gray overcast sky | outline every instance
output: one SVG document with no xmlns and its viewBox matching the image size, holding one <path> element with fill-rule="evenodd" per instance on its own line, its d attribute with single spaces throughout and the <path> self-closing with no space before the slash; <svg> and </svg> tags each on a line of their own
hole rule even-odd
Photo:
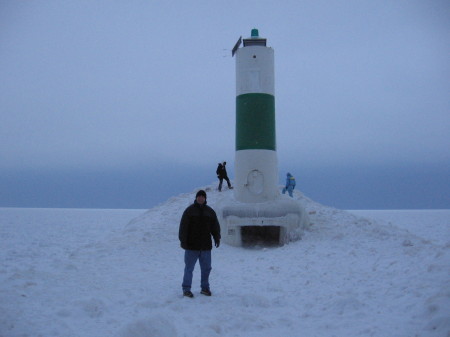
<svg viewBox="0 0 450 337">
<path fill-rule="evenodd" d="M 446 1 L 360 1 L 140 1 L 2 1 L 0 5 L 0 169 L 45 169 L 52 168 L 107 169 L 163 165 L 210 165 L 222 160 L 234 163 L 235 101 L 235 61 L 231 56 L 231 49 L 239 36 L 248 37 L 252 28 L 257 28 L 275 51 L 275 76 L 278 156 L 280 163 L 315 166 L 342 166 L 363 162 L 370 165 L 433 163 L 450 163 L 450 3 Z"/>
</svg>

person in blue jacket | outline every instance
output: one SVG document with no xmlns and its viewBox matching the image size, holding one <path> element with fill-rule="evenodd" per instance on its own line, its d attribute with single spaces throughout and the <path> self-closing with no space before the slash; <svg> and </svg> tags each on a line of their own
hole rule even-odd
<svg viewBox="0 0 450 337">
<path fill-rule="evenodd" d="M 288 172 L 287 174 L 285 187 L 283 188 L 282 193 L 285 194 L 287 190 L 288 192 L 290 197 L 293 197 L 293 191 L 296 185 L 296 182 L 294 177 Z"/>
</svg>

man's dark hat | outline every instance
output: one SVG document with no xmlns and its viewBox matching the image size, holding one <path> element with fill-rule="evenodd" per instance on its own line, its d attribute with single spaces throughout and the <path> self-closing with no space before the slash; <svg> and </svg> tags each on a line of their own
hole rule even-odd
<svg viewBox="0 0 450 337">
<path fill-rule="evenodd" d="M 196 198 L 201 195 L 205 197 L 206 200 L 206 192 L 203 190 L 199 190 L 196 195 Z"/>
</svg>

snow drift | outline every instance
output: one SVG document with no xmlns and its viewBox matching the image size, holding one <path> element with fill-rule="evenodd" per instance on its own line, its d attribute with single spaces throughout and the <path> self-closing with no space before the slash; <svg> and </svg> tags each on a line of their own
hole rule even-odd
<svg viewBox="0 0 450 337">
<path fill-rule="evenodd" d="M 195 286 L 200 283 L 198 266 L 194 272 L 193 289 L 195 299 L 183 298 L 181 291 L 183 271 L 183 254 L 178 241 L 178 227 L 182 211 L 194 200 L 195 191 L 172 198 L 162 204 L 147 211 L 129 210 L 78 210 L 0 209 L 1 262 L 0 267 L 0 337 L 51 336 L 80 337 L 88 336 L 105 337 L 246 336 L 307 336 L 322 337 L 339 336 L 448 337 L 450 330 L 450 242 L 449 227 L 450 211 L 443 211 L 439 235 L 434 234 L 435 223 L 427 222 L 431 217 L 410 217 L 407 231 L 394 223 L 378 221 L 317 204 L 296 191 L 293 198 L 301 201 L 309 215 L 312 225 L 305 230 L 302 239 L 279 248 L 256 247 L 249 249 L 225 245 L 213 250 L 213 269 L 211 275 L 212 297 L 201 296 Z M 221 196 L 210 186 L 204 186 L 209 189 L 208 202 L 213 208 Z"/>
</svg>

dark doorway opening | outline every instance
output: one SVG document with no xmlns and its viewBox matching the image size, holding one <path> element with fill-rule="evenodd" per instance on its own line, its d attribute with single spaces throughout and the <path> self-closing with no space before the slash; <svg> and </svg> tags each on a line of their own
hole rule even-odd
<svg viewBox="0 0 450 337">
<path fill-rule="evenodd" d="M 280 226 L 241 226 L 241 234 L 242 246 L 244 247 L 265 246 L 263 247 L 272 246 L 280 246 Z"/>
</svg>

